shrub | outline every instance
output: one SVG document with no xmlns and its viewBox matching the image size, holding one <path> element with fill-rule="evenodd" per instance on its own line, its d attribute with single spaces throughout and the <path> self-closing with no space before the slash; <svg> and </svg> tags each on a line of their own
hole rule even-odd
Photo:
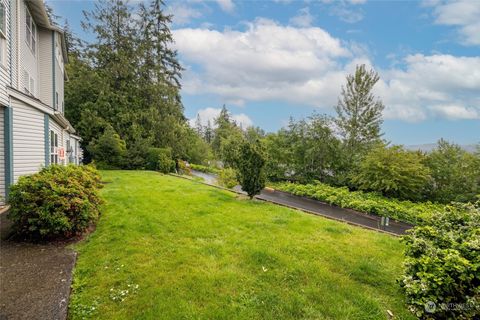
<svg viewBox="0 0 480 320">
<path fill-rule="evenodd" d="M 265 165 L 265 161 L 264 154 L 257 143 L 244 142 L 240 148 L 240 157 L 238 160 L 238 178 L 243 191 L 247 192 L 248 196 L 252 199 L 257 194 L 259 194 L 265 185 L 265 175 L 263 169 Z"/>
<path fill-rule="evenodd" d="M 405 271 L 400 283 L 407 297 L 407 302 L 411 311 L 419 318 L 430 319 L 476 319 L 480 314 L 480 209 L 471 205 L 457 204 L 452 206 L 447 206 L 445 210 L 439 212 L 424 225 L 416 227 L 404 238 L 406 245 Z"/>
<path fill-rule="evenodd" d="M 304 185 L 292 183 L 276 183 L 272 184 L 276 189 L 291 193 L 296 195 L 308 197 L 342 207 L 349 208 L 368 213 L 382 216 L 386 216 L 398 220 L 415 224 L 420 222 L 429 217 L 439 210 L 443 210 L 444 205 L 435 204 L 430 202 L 415 203 L 410 201 L 387 198 L 377 193 L 370 192 L 368 193 L 360 191 L 350 191 L 345 187 L 334 187 L 318 182 L 317 183 Z"/>
<path fill-rule="evenodd" d="M 146 169 L 151 170 L 159 171 L 163 173 L 169 173 L 175 171 L 175 162 L 172 158 L 172 154 L 171 149 L 167 148 L 149 148 L 146 158 Z"/>
<path fill-rule="evenodd" d="M 33 175 L 20 177 L 19 181 L 10 188 L 9 203 L 11 207 L 8 217 L 13 222 L 13 230 L 19 235 L 32 239 L 49 239 L 59 237 L 70 237 L 85 230 L 89 225 L 97 219 L 101 202 L 98 190 L 101 186 L 99 174 L 92 166 L 76 166 L 72 165 L 66 166 L 52 165 Z"/>
<path fill-rule="evenodd" d="M 178 160 L 177 163 L 177 172 L 178 174 L 191 175 L 191 171 L 189 167 L 187 166 L 186 162 L 182 160 Z"/>
<path fill-rule="evenodd" d="M 212 167 L 195 164 L 190 164 L 190 168 L 193 170 L 195 170 L 201 172 L 215 174 L 220 174 L 220 170 L 216 168 Z"/>
<path fill-rule="evenodd" d="M 92 140 L 87 147 L 88 152 L 90 153 L 97 164 L 99 168 L 112 169 L 118 168 L 122 167 L 126 153 L 126 144 L 115 131 L 112 126 L 107 126 L 103 134 L 97 139 Z"/>
<path fill-rule="evenodd" d="M 357 173 L 353 175 L 352 181 L 359 189 L 363 190 L 381 192 L 384 196 L 394 197 L 411 200 L 420 200 L 425 192 L 428 180 L 430 180 L 429 169 L 422 164 L 424 157 L 421 153 L 417 152 L 408 151 L 399 146 L 388 147 L 378 146 L 370 151 L 361 162 Z"/>
<path fill-rule="evenodd" d="M 235 170 L 231 168 L 226 168 L 221 170 L 218 176 L 218 180 L 219 184 L 227 188 L 231 188 L 235 187 L 238 183 L 236 170 Z"/>
</svg>

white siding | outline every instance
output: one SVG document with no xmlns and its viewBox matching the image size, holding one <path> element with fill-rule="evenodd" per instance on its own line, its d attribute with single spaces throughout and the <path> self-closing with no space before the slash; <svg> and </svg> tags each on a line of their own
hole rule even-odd
<svg viewBox="0 0 480 320">
<path fill-rule="evenodd" d="M 13 109 L 13 172 L 14 182 L 16 182 L 20 176 L 30 174 L 37 172 L 45 165 L 44 122 L 44 113 L 19 101 L 13 99 L 12 103 Z"/>
<path fill-rule="evenodd" d="M 4 123 L 4 115 L 5 109 L 4 107 L 0 107 L 0 204 L 4 203 L 5 195 L 5 154 Z"/>
<path fill-rule="evenodd" d="M 33 79 L 34 81 L 33 96 L 38 97 L 38 39 L 38 24 L 37 27 L 37 36 L 36 41 L 37 45 L 34 54 L 30 48 L 27 44 L 26 37 L 26 26 L 25 22 L 26 18 L 27 10 L 26 4 L 23 0 L 20 5 L 20 18 L 19 22 L 20 37 L 19 41 L 20 53 L 20 67 L 18 71 L 18 75 L 20 78 L 20 88 L 17 89 L 25 93 L 24 87 L 30 85 L 30 83 L 26 83 L 25 72 L 29 74 L 29 79 Z"/>
<path fill-rule="evenodd" d="M 52 31 L 40 27 L 39 32 L 38 57 L 39 61 L 39 73 L 38 98 L 44 103 L 52 107 L 53 107 L 53 96 L 52 61 Z"/>
<path fill-rule="evenodd" d="M 6 10 L 6 23 L 5 38 L 0 35 L 2 43 L 5 47 L 0 48 L 3 50 L 2 54 L 4 54 L 3 61 L 4 62 L 0 61 L 0 105 L 8 106 L 8 96 L 6 90 L 7 85 L 10 83 L 10 48 L 10 8 L 8 0 L 0 0 L 0 1 L 4 6 Z"/>
</svg>

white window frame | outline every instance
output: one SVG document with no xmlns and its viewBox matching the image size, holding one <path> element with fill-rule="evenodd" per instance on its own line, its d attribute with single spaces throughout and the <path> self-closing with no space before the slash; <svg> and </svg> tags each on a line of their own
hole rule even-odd
<svg viewBox="0 0 480 320">
<path fill-rule="evenodd" d="M 6 8 L 5 4 L 0 2 L 0 17 L 4 18 L 0 21 L 0 65 L 6 67 L 7 61 L 7 45 L 6 34 L 7 32 L 6 27 L 7 29 L 6 20 L 7 19 L 6 12 Z"/>
<path fill-rule="evenodd" d="M 50 130 L 50 138 L 49 136 L 50 144 L 50 164 L 57 164 L 59 163 L 58 148 L 58 135 L 54 130 Z"/>
<path fill-rule="evenodd" d="M 26 5 L 25 6 L 25 40 L 27 45 L 30 49 L 32 51 L 33 55 L 36 55 L 37 33 L 37 27 L 34 21 L 32 16 L 29 11 Z"/>
</svg>

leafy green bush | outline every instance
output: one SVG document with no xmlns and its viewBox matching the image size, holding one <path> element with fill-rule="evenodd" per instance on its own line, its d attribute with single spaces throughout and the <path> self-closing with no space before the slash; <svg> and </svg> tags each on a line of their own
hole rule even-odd
<svg viewBox="0 0 480 320">
<path fill-rule="evenodd" d="M 191 171 L 189 167 L 188 167 L 186 162 L 182 160 L 178 160 L 177 165 L 177 173 L 180 174 L 187 175 L 191 175 Z"/>
<path fill-rule="evenodd" d="M 225 168 L 220 171 L 220 172 L 218 176 L 218 180 L 219 184 L 227 188 L 231 188 L 235 187 L 238 183 L 236 170 L 232 168 Z"/>
<path fill-rule="evenodd" d="M 151 170 L 159 171 L 163 173 L 169 173 L 175 171 L 175 162 L 172 158 L 172 154 L 171 149 L 167 148 L 149 148 L 146 158 L 146 169 Z"/>
<path fill-rule="evenodd" d="M 380 145 L 371 150 L 364 158 L 361 162 L 357 173 L 353 174 L 352 181 L 360 190 L 379 192 L 386 196 L 410 200 L 421 200 L 425 192 L 427 183 L 430 179 L 430 171 L 427 167 L 423 165 L 424 156 L 419 152 L 408 151 L 399 146 L 387 147 Z"/>
<path fill-rule="evenodd" d="M 417 317 L 427 319 L 477 319 L 480 315 L 480 210 L 477 202 L 477 208 L 472 205 L 458 204 L 447 206 L 445 210 L 439 212 L 422 226 L 415 227 L 404 239 L 406 247 L 405 271 L 400 283 L 407 296 L 407 303 L 410 309 Z"/>
<path fill-rule="evenodd" d="M 87 147 L 88 152 L 90 153 L 99 168 L 110 169 L 115 169 L 123 167 L 124 158 L 126 154 L 126 143 L 121 138 L 115 131 L 112 126 L 108 125 L 103 134 L 97 139 L 92 140 Z"/>
<path fill-rule="evenodd" d="M 101 185 L 99 173 L 92 166 L 76 166 L 72 165 L 66 166 L 52 165 L 33 175 L 20 177 L 19 181 L 10 188 L 9 203 L 11 207 L 8 217 L 12 221 L 14 231 L 20 235 L 32 239 L 49 239 L 59 237 L 70 237 L 85 230 L 89 225 L 97 219 L 101 202 L 99 191 Z"/>
<path fill-rule="evenodd" d="M 253 143 L 246 141 L 240 146 L 240 157 L 237 162 L 238 178 L 243 191 L 246 191 L 251 200 L 256 194 L 259 194 L 265 185 L 265 176 L 264 172 L 265 160 L 265 156 L 261 146 L 257 143 Z"/>
<path fill-rule="evenodd" d="M 349 208 L 364 212 L 381 216 L 387 216 L 394 219 L 415 224 L 429 217 L 437 211 L 443 210 L 443 205 L 436 204 L 429 202 L 418 203 L 387 198 L 375 193 L 368 193 L 360 191 L 351 191 L 346 187 L 333 187 L 322 183 L 308 184 L 304 185 L 291 183 L 275 183 L 271 185 L 277 189 L 282 191 L 289 192 L 296 195 L 309 197 L 324 202 L 346 208 Z"/>
<path fill-rule="evenodd" d="M 196 164 L 190 164 L 190 168 L 193 170 L 195 170 L 201 172 L 215 174 L 220 174 L 221 170 L 214 167 L 205 166 Z"/>
</svg>

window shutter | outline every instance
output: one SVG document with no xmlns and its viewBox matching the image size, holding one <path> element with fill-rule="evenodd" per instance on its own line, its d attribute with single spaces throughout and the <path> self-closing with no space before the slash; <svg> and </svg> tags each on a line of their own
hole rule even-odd
<svg viewBox="0 0 480 320">
<path fill-rule="evenodd" d="M 23 76 L 24 89 L 26 93 L 30 93 L 30 77 L 27 71 L 25 70 L 24 69 Z"/>
</svg>

